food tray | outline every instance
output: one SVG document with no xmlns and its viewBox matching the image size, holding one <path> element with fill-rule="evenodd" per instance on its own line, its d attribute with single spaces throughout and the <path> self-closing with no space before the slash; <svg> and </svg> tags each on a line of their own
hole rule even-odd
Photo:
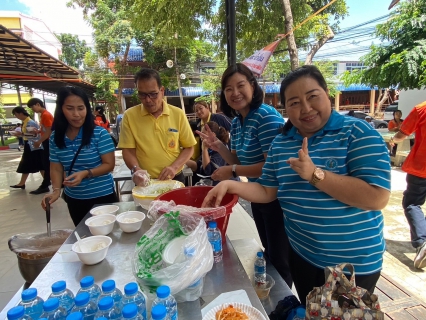
<svg viewBox="0 0 426 320">
<path fill-rule="evenodd" d="M 231 302 L 229 303 L 225 303 L 221 305 L 215 307 L 208 312 L 202 319 L 203 320 L 216 320 L 216 312 L 222 309 L 224 309 L 230 305 L 232 305 L 236 308 L 238 308 L 248 316 L 248 319 L 253 320 L 266 320 L 266 319 L 260 311 L 253 307 L 242 303 L 235 302 L 235 303 Z"/>
</svg>

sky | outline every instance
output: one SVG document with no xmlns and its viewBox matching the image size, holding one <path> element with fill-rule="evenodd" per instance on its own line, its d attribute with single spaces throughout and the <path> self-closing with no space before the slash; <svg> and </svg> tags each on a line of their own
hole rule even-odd
<svg viewBox="0 0 426 320">
<path fill-rule="evenodd" d="M 85 39 L 88 44 L 93 46 L 91 34 L 92 30 L 83 19 L 82 9 L 77 9 L 67 8 L 66 5 L 67 0 L 0 0 L 0 10 L 19 11 L 23 13 L 43 20 L 50 29 L 56 33 L 66 33 L 77 34 L 81 40 Z M 377 39 L 375 40 L 368 34 L 350 39 L 331 42 L 323 47 L 317 54 L 318 58 L 322 56 L 326 59 L 335 60 L 357 60 L 361 55 L 365 54 L 366 48 L 373 42 L 378 43 Z M 349 16 L 340 22 L 341 30 L 388 14 L 388 6 L 392 0 L 345 0 L 349 9 Z M 336 36 L 335 40 L 345 38 L 343 33 L 341 36 Z M 364 26 L 364 28 L 373 27 L 375 23 Z"/>
</svg>

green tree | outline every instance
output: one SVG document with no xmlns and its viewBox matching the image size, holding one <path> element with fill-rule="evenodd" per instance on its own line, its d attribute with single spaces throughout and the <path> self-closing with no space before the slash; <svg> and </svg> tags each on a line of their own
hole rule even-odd
<svg viewBox="0 0 426 320">
<path fill-rule="evenodd" d="M 277 35 L 290 33 L 286 40 L 281 42 L 275 54 L 276 58 L 282 60 L 288 57 L 285 62 L 289 62 L 292 71 L 299 65 L 298 49 L 308 50 L 308 54 L 304 64 L 311 64 L 315 54 L 328 40 L 333 38 L 335 33 L 339 28 L 339 21 L 348 14 L 345 0 L 338 0 L 314 17 L 309 20 L 291 34 L 290 32 L 296 26 L 330 2 L 329 0 L 276 0 L 264 1 L 260 0 L 236 0 L 236 7 L 237 16 L 236 23 L 237 51 L 237 60 L 241 61 L 249 56 L 255 51 L 274 41 Z M 218 12 L 212 20 L 213 31 L 212 36 L 220 45 L 222 49 L 226 46 L 225 17 L 225 1 L 222 0 Z M 317 41 L 312 46 L 308 40 L 313 38 Z"/>
<path fill-rule="evenodd" d="M 59 57 L 59 59 L 69 66 L 73 67 L 77 69 L 81 69 L 84 68 L 84 57 L 86 53 L 89 49 L 86 44 L 85 40 L 80 40 L 78 36 L 66 33 L 62 34 L 55 34 L 57 38 L 58 38 L 62 45 L 62 53 Z"/>
<path fill-rule="evenodd" d="M 107 109 L 109 113 L 110 117 L 115 119 L 117 114 L 117 99 L 114 93 L 114 89 L 117 88 L 119 82 L 117 77 L 108 67 L 108 59 L 102 59 L 95 51 L 90 51 L 86 53 L 84 61 L 86 67 L 85 72 L 85 76 L 86 80 L 95 85 L 96 89 L 95 93 L 95 97 L 97 101 L 104 101 Z"/>
<path fill-rule="evenodd" d="M 125 0 L 71 0 L 67 6 L 72 6 L 77 5 L 83 9 L 84 17 L 94 29 L 95 48 L 100 57 L 105 61 L 107 61 L 107 65 L 112 67 L 113 71 L 118 77 L 118 90 L 117 101 L 120 112 L 124 112 L 124 108 L 122 104 L 122 91 L 124 87 L 124 76 L 129 73 L 129 67 L 127 64 L 127 59 L 132 39 L 134 38 L 134 31 L 132 27 L 132 21 L 128 19 L 131 15 L 129 3 Z"/>
<path fill-rule="evenodd" d="M 388 88 L 392 86 L 397 86 L 401 89 L 419 89 L 426 85 L 426 0 L 418 0 L 400 2 L 397 8 L 391 14 L 390 18 L 384 23 L 377 26 L 375 35 L 385 42 L 380 45 L 372 45 L 369 53 L 360 59 L 368 67 L 360 71 L 354 71 L 351 73 L 345 73 L 342 78 L 345 84 L 356 83 L 360 83 L 368 85 L 372 87 L 376 85 L 380 88 Z"/>
</svg>

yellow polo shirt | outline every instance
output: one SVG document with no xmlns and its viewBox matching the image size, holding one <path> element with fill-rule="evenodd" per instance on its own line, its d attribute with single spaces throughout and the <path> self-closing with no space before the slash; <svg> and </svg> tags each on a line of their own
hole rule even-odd
<svg viewBox="0 0 426 320">
<path fill-rule="evenodd" d="M 176 107 L 163 102 L 163 113 L 157 118 L 151 115 L 142 105 L 136 106 L 125 111 L 122 121 L 122 126 L 120 134 L 118 147 L 123 149 L 127 148 L 136 149 L 136 155 L 140 167 L 148 171 L 152 178 L 158 178 L 163 168 L 171 165 L 179 156 L 182 148 L 187 148 L 195 145 L 196 142 L 188 121 L 182 110 Z M 183 170 L 183 167 L 177 171 Z"/>
</svg>

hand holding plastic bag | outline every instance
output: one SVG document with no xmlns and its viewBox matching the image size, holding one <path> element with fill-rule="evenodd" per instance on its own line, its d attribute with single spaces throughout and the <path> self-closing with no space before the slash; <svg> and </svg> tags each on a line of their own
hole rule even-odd
<svg viewBox="0 0 426 320">
<path fill-rule="evenodd" d="M 144 170 L 140 169 L 133 173 L 132 179 L 136 186 L 145 187 L 149 185 L 150 183 L 150 176 L 146 170 Z"/>
<path fill-rule="evenodd" d="M 182 213 L 196 214 L 202 216 L 206 222 L 218 219 L 226 215 L 226 209 L 224 206 L 212 208 L 199 208 L 190 206 L 182 205 L 178 205 L 173 201 L 155 200 L 151 202 L 147 215 L 150 220 L 155 221 L 165 213 L 173 211 L 178 211 Z"/>
</svg>

